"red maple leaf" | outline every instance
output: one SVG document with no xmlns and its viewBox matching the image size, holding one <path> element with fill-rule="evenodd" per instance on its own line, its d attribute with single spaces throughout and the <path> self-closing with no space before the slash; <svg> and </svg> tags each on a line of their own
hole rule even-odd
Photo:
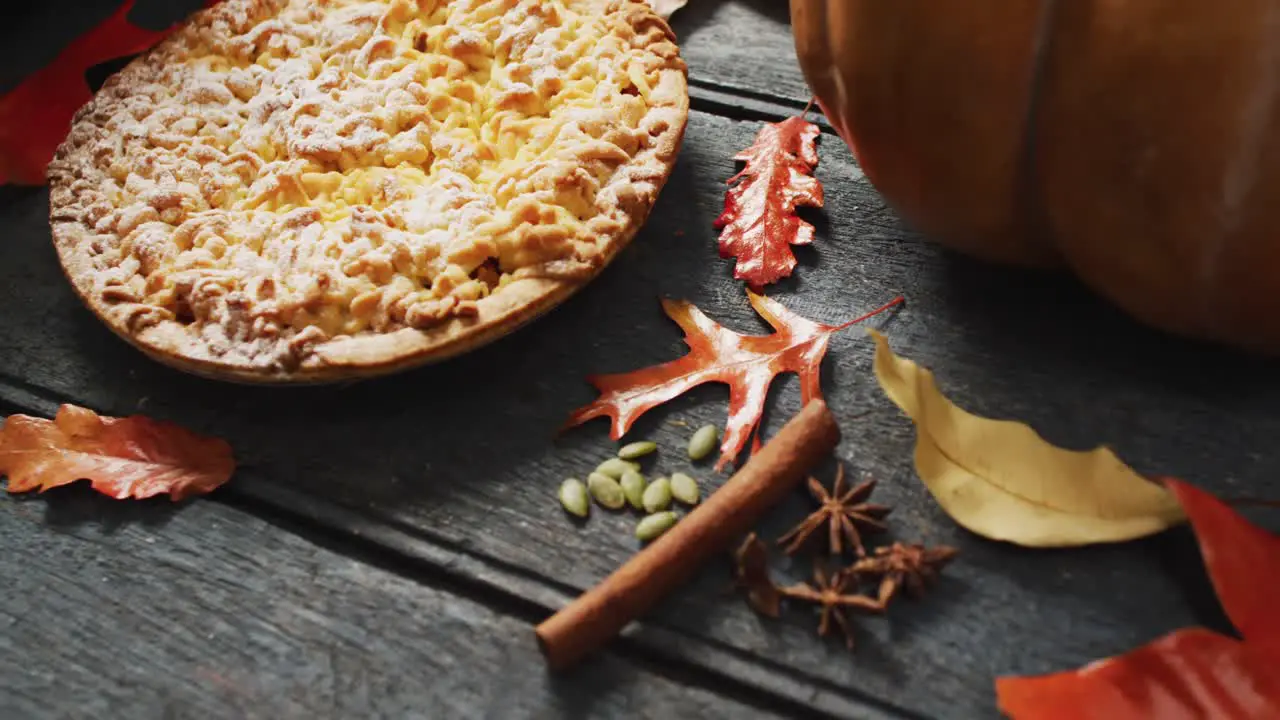
<svg viewBox="0 0 1280 720">
<path fill-rule="evenodd" d="M 145 498 L 169 492 L 174 502 L 191 495 L 207 493 L 228 481 L 236 465 L 229 445 L 221 439 L 200 436 L 181 427 L 142 416 L 119 418 L 103 417 L 87 409 L 71 405 L 61 405 L 54 420 L 11 414 L 0 428 L 0 476 L 9 476 L 8 492 L 42 491 L 84 479 L 90 480 L 94 489 L 116 499 Z"/>
<path fill-rule="evenodd" d="M 716 471 L 733 462 L 760 421 L 769 385 L 777 374 L 794 371 L 801 379 L 802 403 L 821 396 L 819 368 L 832 334 L 904 302 L 901 296 L 875 310 L 836 327 L 814 322 L 794 313 L 770 298 L 748 292 L 748 300 L 776 332 L 765 336 L 745 336 L 720 326 L 687 301 L 663 299 L 664 312 L 684 330 L 690 352 L 675 361 L 626 373 L 587 377 L 601 393 L 596 400 L 572 413 L 565 427 L 572 427 L 597 417 L 611 417 L 611 439 L 620 439 L 643 413 L 697 386 L 709 382 L 723 382 L 730 386 L 729 415 Z"/>
<path fill-rule="evenodd" d="M 1066 720 L 1153 718 L 1172 720 L 1211 718 L 1218 720 L 1280 718 L 1280 572 L 1280 537 L 1252 525 L 1221 500 L 1180 480 L 1165 479 L 1188 515 L 1212 583 L 1225 611 L 1244 639 L 1239 640 L 1201 628 L 1180 629 L 1124 655 L 1091 663 L 1081 669 L 1036 677 L 997 678 L 996 687 L 1000 709 L 1014 720 Z"/>
<path fill-rule="evenodd" d="M 102 62 L 142 52 L 170 33 L 177 25 L 158 31 L 140 28 L 129 21 L 127 16 L 135 0 L 126 0 L 111 16 L 76 39 L 59 53 L 50 64 L 30 75 L 18 86 L 0 98 L 0 184 L 39 185 L 45 183 L 45 169 L 68 132 L 75 112 L 92 98 L 92 94 L 85 78 L 86 71 Z M 219 0 L 206 0 L 206 7 L 215 4 Z"/>
<path fill-rule="evenodd" d="M 823 207 L 823 187 L 811 174 L 818 163 L 815 141 L 820 134 L 818 127 L 799 116 L 763 126 L 751 146 L 734 156 L 734 160 L 746 162 L 742 171 L 728 181 L 732 185 L 726 193 L 724 210 L 715 222 L 715 228 L 722 230 L 719 241 L 720 257 L 737 257 L 734 277 L 745 281 L 755 290 L 790 275 L 797 262 L 789 246 L 812 243 L 815 228 L 794 214 L 799 206 Z"/>
</svg>

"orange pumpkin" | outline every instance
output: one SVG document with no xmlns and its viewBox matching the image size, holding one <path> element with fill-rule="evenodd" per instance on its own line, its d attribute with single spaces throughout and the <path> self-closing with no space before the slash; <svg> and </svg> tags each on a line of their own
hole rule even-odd
<svg viewBox="0 0 1280 720">
<path fill-rule="evenodd" d="M 1280 354 L 1280 6 L 1272 0 L 1044 0 L 1040 2 L 901 0 L 791 0 L 792 23 L 800 65 L 828 118 L 851 147 L 869 179 L 909 224 L 951 248 L 994 261 L 1040 265 L 1065 262 L 1083 281 L 1139 319 L 1169 331 Z"/>
</svg>

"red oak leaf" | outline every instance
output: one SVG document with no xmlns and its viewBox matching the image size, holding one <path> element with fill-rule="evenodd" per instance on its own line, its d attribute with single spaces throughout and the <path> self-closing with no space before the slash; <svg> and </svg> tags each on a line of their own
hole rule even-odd
<svg viewBox="0 0 1280 720">
<path fill-rule="evenodd" d="M 799 206 L 823 207 L 823 187 L 811 174 L 818 162 L 815 142 L 820 134 L 819 128 L 800 117 L 793 117 L 779 123 L 764 125 L 751 146 L 734 156 L 734 160 L 746 162 L 744 169 L 728 182 L 732 185 L 726 193 L 724 210 L 715 222 L 715 227 L 722 230 L 719 241 L 719 251 L 722 258 L 737 257 L 734 277 L 745 281 L 755 290 L 790 275 L 797 262 L 789 246 L 812 243 L 815 228 L 794 214 Z"/>
<path fill-rule="evenodd" d="M 200 436 L 181 427 L 142 416 L 119 418 L 102 417 L 90 410 L 71 405 L 61 405 L 54 420 L 18 415 L 8 416 L 0 430 L 0 476 L 9 476 L 8 492 L 42 491 L 84 479 L 90 480 L 94 489 L 116 499 L 145 498 L 169 492 L 175 502 L 191 495 L 207 493 L 228 481 L 236 465 L 229 445 L 221 439 Z"/>
<path fill-rule="evenodd" d="M 142 52 L 167 35 L 175 26 L 158 31 L 141 28 L 131 23 L 127 16 L 135 0 L 126 0 L 110 17 L 73 41 L 48 65 L 29 76 L 14 89 L 0 98 L 0 184 L 40 185 L 44 183 L 46 166 L 69 130 L 74 113 L 93 97 L 84 75 L 86 71 L 102 62 Z M 206 6 L 215 4 L 218 0 L 207 0 Z"/>
<path fill-rule="evenodd" d="M 598 417 L 611 417 L 611 439 L 620 439 L 643 413 L 703 383 L 720 382 L 730 385 L 729 416 L 716 471 L 734 461 L 760 420 L 769 385 L 777 374 L 794 371 L 801 379 L 802 403 L 821 396 L 819 368 L 832 334 L 904 302 L 902 296 L 871 312 L 836 327 L 817 323 L 795 314 L 771 298 L 748 292 L 749 302 L 776 332 L 765 336 L 745 336 L 720 326 L 687 301 L 662 300 L 666 314 L 684 329 L 690 352 L 677 360 L 632 372 L 586 378 L 602 393 L 595 401 L 573 412 L 565 427 L 572 427 Z"/>
<path fill-rule="evenodd" d="M 997 678 L 996 687 L 1000 709 L 1014 720 L 1104 719 L 1155 718 L 1171 720 L 1211 718 L 1218 720 L 1280 718 L 1280 617 L 1275 612 L 1280 603 L 1280 538 L 1248 522 L 1220 499 L 1172 477 L 1164 481 L 1184 507 L 1200 546 L 1202 556 L 1220 601 L 1244 641 L 1199 628 L 1178 630 L 1121 656 L 1098 661 L 1077 670 L 1036 677 Z"/>
</svg>

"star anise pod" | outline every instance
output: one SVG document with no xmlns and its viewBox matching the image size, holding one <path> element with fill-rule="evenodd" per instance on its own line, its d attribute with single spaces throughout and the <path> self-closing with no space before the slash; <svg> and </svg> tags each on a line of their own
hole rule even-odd
<svg viewBox="0 0 1280 720">
<path fill-rule="evenodd" d="M 746 590 L 748 604 L 755 610 L 764 615 L 775 618 L 779 617 L 782 596 L 778 588 L 771 579 L 768 568 L 768 552 L 766 546 L 754 533 L 750 533 L 734 553 L 734 586 Z"/>
<path fill-rule="evenodd" d="M 890 546 L 876 548 L 872 556 L 860 559 L 846 569 L 844 574 L 860 579 L 879 578 L 878 601 L 885 606 L 904 588 L 911 597 L 919 597 L 923 595 L 929 584 L 936 580 L 940 572 L 959 552 L 956 548 L 945 546 L 928 548 L 918 544 L 908 545 L 896 542 Z"/>
<path fill-rule="evenodd" d="M 862 539 L 863 533 L 884 532 L 888 526 L 881 520 L 891 512 L 891 507 L 865 502 L 875 488 L 876 480 L 869 479 L 846 492 L 843 465 L 839 465 L 831 494 L 813 477 L 808 478 L 808 486 L 811 494 L 820 503 L 820 507 L 777 541 L 779 545 L 785 545 L 784 551 L 788 554 L 794 554 L 824 525 L 828 526 L 830 553 L 838 555 L 843 551 L 842 537 L 850 545 L 859 557 L 866 557 L 866 551 Z"/>
<path fill-rule="evenodd" d="M 780 593 L 786 597 L 821 604 L 821 613 L 817 635 L 824 637 L 830 632 L 832 621 L 839 626 L 845 637 L 847 647 L 852 650 L 855 643 L 853 627 L 845 614 L 845 609 L 880 614 L 884 609 L 883 604 L 873 598 L 856 593 L 856 578 L 841 571 L 829 576 L 821 564 L 815 564 L 813 585 L 802 583 L 796 585 L 780 588 Z"/>
</svg>

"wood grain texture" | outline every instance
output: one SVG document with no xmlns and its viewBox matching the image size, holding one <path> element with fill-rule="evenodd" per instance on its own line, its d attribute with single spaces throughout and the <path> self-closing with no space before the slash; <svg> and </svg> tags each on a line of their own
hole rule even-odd
<svg viewBox="0 0 1280 720">
<path fill-rule="evenodd" d="M 6 548 L 0 626 L 0 716 L 8 718 L 204 717 L 209 718 L 338 718 L 746 717 L 768 714 L 703 689 L 687 686 L 606 654 L 570 675 L 555 678 L 545 673 L 529 625 L 442 589 L 425 587 L 390 572 L 313 545 L 263 521 L 214 502 L 198 501 L 176 508 L 164 502 L 113 503 L 82 488 L 36 500 L 5 499 L 0 505 L 0 541 Z"/>
<path fill-rule="evenodd" d="M 672 27 L 679 39 L 682 55 L 688 61 L 692 96 L 697 99 L 701 90 L 729 90 L 745 98 L 766 98 L 798 108 L 806 104 L 811 95 L 797 62 L 795 47 L 790 27 L 788 3 L 782 0 L 699 0 L 690 3 L 672 18 Z"/>
<path fill-rule="evenodd" d="M 116 414 L 140 410 L 226 436 L 249 466 L 239 483 L 278 486 L 282 503 L 293 492 L 345 506 L 384 525 L 407 529 L 449 552 L 519 569 L 534 584 L 571 592 L 591 586 L 635 551 L 631 516 L 598 511 L 583 525 L 569 521 L 557 508 L 554 492 L 563 476 L 581 473 L 612 451 L 604 421 L 553 439 L 553 431 L 571 409 L 592 397 L 582 377 L 671 359 L 682 352 L 679 330 L 661 315 L 658 296 L 687 297 L 730 328 L 765 330 L 716 252 L 713 229 L 733 151 L 748 144 L 759 126 L 696 113 L 675 173 L 643 235 L 581 296 L 524 331 L 458 361 L 385 380 L 331 389 L 257 390 L 209 383 L 159 367 L 122 345 L 80 307 L 60 277 L 46 233 L 42 195 L 29 193 L 4 207 L 0 270 L 0 368 L 10 387 L 24 384 Z M 972 411 L 1029 421 L 1052 441 L 1078 448 L 1106 441 L 1141 471 L 1178 474 L 1222 493 L 1274 496 L 1280 489 L 1273 438 L 1280 429 L 1280 391 L 1275 364 L 1173 340 L 1138 327 L 1061 277 L 999 270 L 956 259 L 903 229 L 863 179 L 843 146 L 824 135 L 817 176 L 827 184 L 828 203 L 814 248 L 801 251 L 801 268 L 774 296 L 802 314 L 833 323 L 905 292 L 909 304 L 883 326 L 897 350 L 936 370 L 943 390 Z M 1183 530 L 1145 542 L 1066 552 L 1032 552 L 981 541 L 962 532 L 941 513 L 911 471 L 912 428 L 873 385 L 870 340 L 855 331 L 834 338 L 824 371 L 828 401 L 843 423 L 842 459 L 883 479 L 876 497 L 894 504 L 896 536 L 959 545 L 963 553 L 933 598 L 896 609 L 889 621 L 867 620 L 858 653 L 812 638 L 814 616 L 798 608 L 780 622 L 761 621 L 725 590 L 727 568 L 714 568 L 664 605 L 646 625 L 691 639 L 672 653 L 697 662 L 704 647 L 728 649 L 768 675 L 795 678 L 837 714 L 871 698 L 903 711 L 938 717 L 976 717 L 994 712 L 990 678 L 999 673 L 1040 672 L 1113 654 L 1186 623 L 1220 621 L 1191 543 Z M 724 422 L 726 392 L 710 385 L 645 417 L 632 435 L 661 442 L 660 467 L 691 470 L 712 485 L 721 480 L 679 458 L 688 430 L 668 421 Z M 768 428 L 798 410 L 798 388 L 788 379 L 773 392 Z M 809 507 L 799 496 L 764 523 L 764 534 L 775 537 Z"/>
<path fill-rule="evenodd" d="M 226 492 L 309 517 L 549 609 L 608 574 L 635 550 L 631 516 L 595 511 L 588 523 L 571 523 L 557 508 L 554 491 L 565 474 L 580 474 L 611 451 L 603 421 L 554 439 L 552 433 L 571 409 L 592 398 L 585 374 L 628 370 L 682 354 L 679 330 L 659 311 L 659 295 L 689 298 L 729 328 L 766 331 L 717 254 L 712 223 L 720 209 L 732 154 L 749 143 L 759 124 L 694 113 L 679 166 L 644 232 L 604 275 L 568 305 L 496 345 L 438 367 L 345 388 L 279 390 L 230 387 L 191 378 L 153 364 L 115 339 L 79 305 L 61 276 L 48 238 L 45 198 L 40 191 L 0 190 L 0 395 L 36 408 L 49 398 L 77 400 L 106 413 L 146 412 L 228 437 L 247 464 Z M 1107 442 L 1141 471 L 1177 474 L 1221 494 L 1280 495 L 1280 459 L 1273 439 L 1280 430 L 1280 365 L 1166 337 L 1133 324 L 1064 277 L 1000 270 L 948 255 L 904 228 L 862 177 L 842 143 L 824 134 L 816 176 L 827 185 L 827 209 L 813 214 L 819 239 L 800 255 L 796 277 L 770 294 L 816 320 L 839 322 L 905 292 L 907 308 L 879 321 L 898 351 L 936 370 L 941 388 L 967 410 L 1030 422 L 1051 441 L 1076 448 Z M 1223 624 L 1186 531 L 1142 542 L 1074 551 L 1034 552 L 981 541 L 957 529 L 938 509 L 911 471 L 912 428 L 873 384 L 871 343 L 855 329 L 834 339 L 823 373 L 828 401 L 842 422 L 841 459 L 882 479 L 876 498 L 895 504 L 896 536 L 958 545 L 963 551 L 933 598 L 895 608 L 890 620 L 868 619 L 856 655 L 812 637 L 816 616 L 793 608 L 780 623 L 760 619 L 724 591 L 728 567 L 710 569 L 631 634 L 635 646 L 767 688 L 834 715 L 859 716 L 884 711 L 957 719 L 995 715 L 990 679 L 996 674 L 1042 672 L 1121 651 L 1184 624 Z M 771 0 L 696 0 L 675 17 L 697 104 L 737 117 L 779 115 L 802 105 L 808 94 L 794 62 L 784 6 Z M 705 466 L 688 467 L 678 452 L 690 430 L 669 421 L 724 423 L 726 391 L 707 386 L 643 419 L 632 435 L 661 441 L 663 469 L 685 469 L 715 485 Z M 766 425 L 773 429 L 798 408 L 798 384 L 788 378 L 773 392 Z M 765 536 L 777 536 L 809 508 L 799 494 L 761 526 Z M 782 572 L 801 576 L 806 569 L 780 562 Z"/>
</svg>

